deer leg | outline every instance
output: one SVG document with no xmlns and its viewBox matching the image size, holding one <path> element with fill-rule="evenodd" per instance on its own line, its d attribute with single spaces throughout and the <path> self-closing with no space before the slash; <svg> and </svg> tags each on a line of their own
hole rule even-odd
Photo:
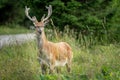
<svg viewBox="0 0 120 80">
<path fill-rule="evenodd" d="M 43 61 L 42 63 L 42 59 L 39 57 L 38 56 L 38 60 L 40 64 L 41 68 L 42 74 L 46 74 L 47 70 L 47 66 Z"/>
<path fill-rule="evenodd" d="M 55 69 L 54 65 L 51 65 L 50 68 L 50 73 L 51 75 L 54 71 L 54 67 Z"/>
<path fill-rule="evenodd" d="M 70 73 L 71 71 L 71 66 L 68 64 L 66 64 L 67 71 Z"/>
<path fill-rule="evenodd" d="M 54 72 L 55 64 L 54 60 L 51 60 L 50 63 L 50 74 Z"/>
<path fill-rule="evenodd" d="M 73 56 L 71 51 L 69 51 L 68 54 L 68 61 L 66 65 L 67 70 L 70 74 L 71 71 L 71 67 L 72 61 Z"/>
<path fill-rule="evenodd" d="M 41 64 L 41 66 L 42 74 L 46 74 L 47 72 L 47 65 L 43 64 Z"/>
<path fill-rule="evenodd" d="M 67 70 L 70 74 L 71 70 L 71 61 L 70 59 L 66 65 Z"/>
<path fill-rule="evenodd" d="M 59 73 L 61 72 L 61 68 L 60 67 L 56 67 L 56 72 Z"/>
</svg>

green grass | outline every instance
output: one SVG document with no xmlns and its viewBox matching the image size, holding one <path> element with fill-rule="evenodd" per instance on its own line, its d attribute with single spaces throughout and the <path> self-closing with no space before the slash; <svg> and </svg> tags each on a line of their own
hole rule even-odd
<svg viewBox="0 0 120 80">
<path fill-rule="evenodd" d="M 49 40 L 56 42 L 61 41 L 65 41 L 69 43 L 72 47 L 74 53 L 73 54 L 74 56 L 72 66 L 72 73 L 67 73 L 66 68 L 67 67 L 62 67 L 62 72 L 59 74 L 55 73 L 50 75 L 51 74 L 42 75 L 41 73 L 40 66 L 37 60 L 37 46 L 35 41 L 31 41 L 20 45 L 15 45 L 5 46 L 1 49 L 0 50 L 0 80 L 120 80 L 120 45 L 116 44 L 98 45 L 92 45 L 91 47 L 87 47 L 78 43 L 73 36 L 72 33 L 68 33 L 72 35 L 70 35 L 69 36 L 67 32 L 64 32 L 63 35 L 58 34 L 54 34 L 57 36 L 55 38 L 48 35 Z"/>
<path fill-rule="evenodd" d="M 10 25 L 12 26 L 5 25 L 1 25 L 0 28 L 0 35 L 7 34 L 14 34 L 27 33 L 32 32 L 30 30 L 21 26 L 17 25 Z M 14 28 L 14 26 L 15 26 L 15 27 Z"/>
</svg>

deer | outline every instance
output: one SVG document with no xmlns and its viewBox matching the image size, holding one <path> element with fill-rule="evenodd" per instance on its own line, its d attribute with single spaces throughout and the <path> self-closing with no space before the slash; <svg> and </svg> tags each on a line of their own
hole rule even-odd
<svg viewBox="0 0 120 80">
<path fill-rule="evenodd" d="M 50 5 L 48 6 L 46 6 L 46 8 L 48 11 L 47 16 L 45 16 L 45 14 L 42 16 L 41 21 L 38 21 L 36 17 L 37 16 L 30 17 L 29 13 L 30 7 L 29 9 L 26 5 L 25 8 L 25 14 L 30 21 L 32 21 L 35 27 L 36 33 L 37 42 L 38 46 L 38 59 L 40 63 L 42 73 L 45 74 L 46 72 L 46 65 L 47 67 L 48 68 L 50 73 L 53 73 L 55 68 L 61 66 L 59 67 L 64 66 L 66 65 L 67 71 L 70 72 L 71 72 L 71 67 L 73 55 L 72 49 L 71 47 L 68 43 L 64 42 L 60 42 L 56 43 L 49 41 L 46 36 L 44 29 L 46 25 L 49 21 L 49 19 L 52 14 L 52 6 Z"/>
</svg>

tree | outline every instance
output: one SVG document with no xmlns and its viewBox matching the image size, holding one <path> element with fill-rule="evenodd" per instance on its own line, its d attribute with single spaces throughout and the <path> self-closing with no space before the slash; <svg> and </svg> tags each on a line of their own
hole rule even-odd
<svg viewBox="0 0 120 80">
<path fill-rule="evenodd" d="M 47 14 L 47 11 L 45 7 L 45 6 L 52 5 L 53 9 L 53 13 L 51 17 L 52 18 L 54 23 L 60 30 L 64 30 L 65 25 L 69 25 L 69 29 L 73 29 L 79 33 L 79 32 L 86 36 L 93 36 L 95 39 L 97 36 L 98 40 L 102 40 L 104 39 L 110 41 L 116 40 L 119 41 L 120 39 L 119 33 L 120 27 L 120 13 L 120 4 L 119 6 L 120 1 L 118 0 L 50 0 L 52 1 L 46 0 L 43 1 L 39 0 L 1 0 L 0 3 L 0 8 L 1 16 L 0 14 L 1 19 L 0 20 L 0 24 L 11 23 L 13 23 L 23 25 L 28 26 L 32 24 L 26 17 L 24 13 L 24 7 L 27 6 L 31 8 L 30 16 L 31 15 L 35 15 L 39 21 L 43 15 L 44 14 L 48 15 Z"/>
</svg>

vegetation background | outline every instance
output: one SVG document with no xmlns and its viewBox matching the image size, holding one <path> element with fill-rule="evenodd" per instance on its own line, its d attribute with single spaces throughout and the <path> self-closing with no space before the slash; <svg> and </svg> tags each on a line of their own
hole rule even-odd
<svg viewBox="0 0 120 80">
<path fill-rule="evenodd" d="M 78 36 L 81 32 L 84 35 L 88 36 L 90 35 L 94 36 L 94 38 L 98 37 L 98 40 L 102 41 L 104 39 L 108 41 L 109 42 L 120 41 L 120 35 L 119 37 L 120 31 L 120 1 L 118 0 L 50 0 L 52 1 L 47 0 L 41 1 L 43 0 L 0 0 L 0 13 L 1 11 L 0 19 L 0 23 L 1 25 L 10 24 L 17 24 L 27 27 L 28 29 L 30 25 L 32 25 L 30 21 L 26 18 L 24 11 L 25 6 L 27 6 L 31 8 L 31 15 L 35 15 L 39 21 L 43 15 L 43 14 L 47 13 L 45 6 L 47 6 L 51 4 L 53 8 L 53 13 L 51 17 L 54 23 L 60 30 L 64 30 L 65 26 L 68 25 L 70 29 L 74 29 L 77 33 Z M 104 36 L 105 34 L 106 38 Z M 15 25 L 14 27 L 16 27 Z"/>
<path fill-rule="evenodd" d="M 38 70 L 39 65 L 37 61 L 36 60 L 36 56 L 37 50 L 35 41 L 31 41 L 25 44 L 19 45 L 14 45 L 6 46 L 1 49 L 0 50 L 0 80 L 23 80 L 21 79 L 28 80 L 54 80 L 58 79 L 65 80 L 114 80 L 120 80 L 120 60 L 119 62 L 120 56 L 120 0 L 0 0 L 0 34 L 10 34 L 21 33 L 32 32 L 30 31 L 29 30 L 31 25 L 33 25 L 27 18 L 25 15 L 24 10 L 25 10 L 25 6 L 27 6 L 31 8 L 30 12 L 30 16 L 35 15 L 39 21 L 43 15 L 43 13 L 47 15 L 47 11 L 45 7 L 45 6 L 52 5 L 53 11 L 51 18 L 53 22 L 48 25 L 48 30 L 46 30 L 46 34 L 49 34 L 49 29 L 51 30 L 50 34 L 54 35 L 51 38 L 51 35 L 47 35 L 48 39 L 55 42 L 61 41 L 65 41 L 67 42 L 72 46 L 74 54 L 72 69 L 73 72 L 71 74 L 67 74 L 63 67 L 63 69 L 62 74 L 46 75 L 41 75 L 39 69 Z"/>
</svg>

